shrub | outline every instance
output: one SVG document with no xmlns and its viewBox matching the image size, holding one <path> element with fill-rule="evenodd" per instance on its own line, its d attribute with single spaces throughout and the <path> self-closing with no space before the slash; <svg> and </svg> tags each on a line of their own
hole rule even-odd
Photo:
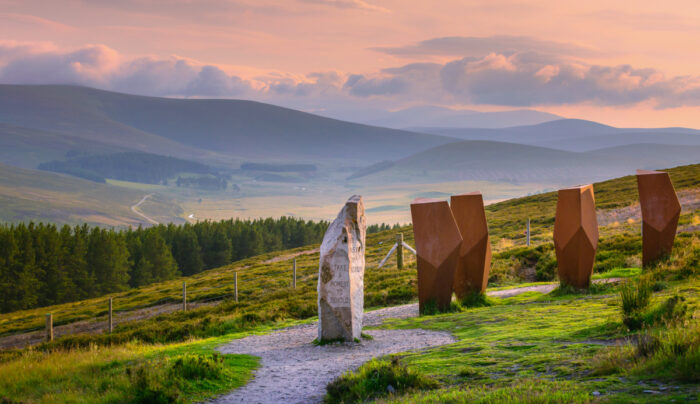
<svg viewBox="0 0 700 404">
<path fill-rule="evenodd" d="M 623 318 L 623 323 L 631 330 L 635 330 L 641 328 L 643 321 L 643 310 L 648 306 L 652 292 L 652 284 L 648 278 L 643 277 L 635 281 L 632 280 L 622 283 L 619 288 Z"/>
<path fill-rule="evenodd" d="M 223 377 L 225 370 L 223 356 L 217 352 L 210 355 L 185 354 L 174 361 L 170 369 L 170 376 L 177 377 L 189 380 L 194 379 L 200 379 L 219 380 Z"/>
<path fill-rule="evenodd" d="M 390 361 L 382 360 L 373 360 L 363 365 L 355 372 L 347 372 L 327 385 L 327 393 L 324 399 L 324 403 L 352 403 L 363 402 L 394 393 L 401 393 L 414 390 L 426 390 L 438 387 L 438 383 L 433 379 L 413 369 L 410 369 L 400 363 L 396 357 Z"/>
<path fill-rule="evenodd" d="M 127 367 L 126 372 L 131 382 L 132 394 L 133 398 L 131 401 L 135 403 L 152 404 L 165 404 L 179 401 L 178 391 L 172 382 L 167 379 L 161 363 L 147 362 L 134 367 Z"/>
</svg>

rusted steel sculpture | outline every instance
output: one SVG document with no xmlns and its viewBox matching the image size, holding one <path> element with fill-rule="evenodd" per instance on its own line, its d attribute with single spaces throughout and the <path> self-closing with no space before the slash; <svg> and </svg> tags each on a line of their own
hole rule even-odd
<svg viewBox="0 0 700 404">
<path fill-rule="evenodd" d="M 363 314 L 363 280 L 365 265 L 365 250 L 366 222 L 362 197 L 354 194 L 346 203 L 336 218 L 330 225 L 324 236 L 320 251 L 320 258 L 318 284 L 318 341 L 342 338 L 349 342 L 361 337 Z"/>
<path fill-rule="evenodd" d="M 594 192 L 592 184 L 559 190 L 554 229 L 554 241 L 560 282 L 579 288 L 589 288 L 599 236 L 596 216 Z"/>
<path fill-rule="evenodd" d="M 422 313 L 428 305 L 435 304 L 439 310 L 444 310 L 450 307 L 455 270 L 457 265 L 462 238 L 448 203 L 441 200 L 420 198 L 413 201 L 411 205 L 411 211 L 417 256 L 419 308 Z"/>
<path fill-rule="evenodd" d="M 460 255 L 454 279 L 454 291 L 460 300 L 470 293 L 484 293 L 487 286 L 491 260 L 491 250 L 482 194 L 477 192 L 451 196 L 450 206 L 463 240 L 460 249 Z"/>
<path fill-rule="evenodd" d="M 663 256 L 671 253 L 681 210 L 681 206 L 669 176 L 666 172 L 642 170 L 637 170 L 637 178 L 642 217 L 643 261 L 643 265 L 645 266 Z"/>
</svg>

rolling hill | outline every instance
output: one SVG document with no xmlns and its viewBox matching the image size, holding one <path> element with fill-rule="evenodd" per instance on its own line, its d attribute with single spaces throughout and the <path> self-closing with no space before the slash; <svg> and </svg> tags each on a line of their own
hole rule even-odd
<svg viewBox="0 0 700 404">
<path fill-rule="evenodd" d="M 518 110 L 491 112 L 484 112 L 433 106 L 417 106 L 394 111 L 366 111 L 364 115 L 357 119 L 361 122 L 373 125 L 394 128 L 430 127 L 447 128 L 453 127 L 468 128 L 500 128 L 527 125 L 533 125 L 554 120 L 558 120 L 562 117 L 553 114 L 532 110 Z"/>
<path fill-rule="evenodd" d="M 388 158 L 395 159 L 438 145 L 455 141 L 451 138 L 376 127 L 340 121 L 258 102 L 238 100 L 172 99 L 129 95 L 81 87 L 52 85 L 31 86 L 23 85 L 0 85 L 0 123 L 30 129 L 68 135 L 117 148 L 134 150 L 198 160 L 215 160 L 229 164 L 237 159 L 341 163 L 369 163 Z M 15 138 L 5 135 L 0 142 L 0 147 Z"/>
<path fill-rule="evenodd" d="M 633 128 L 617 128 L 590 121 L 575 119 L 562 119 L 534 125 L 497 129 L 475 128 L 414 128 L 418 131 L 443 135 L 468 140 L 486 140 L 534 145 L 576 152 L 594 150 L 608 147 L 643 143 L 681 145 L 700 145 L 700 131 L 686 128 L 661 128 L 655 129 Z"/>
<path fill-rule="evenodd" d="M 375 183 L 398 182 L 425 183 L 468 180 L 487 181 L 525 182 L 563 185 L 568 184 L 588 183 L 631 173 L 638 168 L 652 169 L 673 165 L 697 163 L 700 159 L 700 146 L 683 146 L 644 144 L 626 145 L 580 153 L 522 144 L 476 140 L 471 140 L 436 147 L 394 162 L 375 165 L 376 169 L 366 169 L 364 176 L 355 175 L 351 180 L 356 181 L 360 180 Z"/>
<path fill-rule="evenodd" d="M 41 221 L 59 224 L 80 224 L 85 223 L 104 226 L 132 226 L 147 225 L 151 223 L 132 209 L 147 193 L 120 187 L 42 171 L 18 168 L 0 164 L 0 222 L 8 223 L 35 221 Z M 137 210 L 158 221 L 183 223 L 181 208 L 171 200 L 159 195 L 153 195 L 138 206 Z"/>
</svg>

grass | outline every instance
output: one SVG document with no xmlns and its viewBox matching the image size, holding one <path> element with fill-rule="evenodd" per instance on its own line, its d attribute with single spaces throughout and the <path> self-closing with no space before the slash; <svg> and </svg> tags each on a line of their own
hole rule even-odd
<svg viewBox="0 0 700 404">
<path fill-rule="evenodd" d="M 317 245 L 258 256 L 187 278 L 188 301 L 196 305 L 213 298 L 229 296 L 217 305 L 207 305 L 133 321 L 120 320 L 120 315 L 134 315 L 138 309 L 179 302 L 183 278 L 88 301 L 0 315 L 0 334 L 42 327 L 45 313 L 52 312 L 57 325 L 91 319 L 105 320 L 108 297 L 113 297 L 118 323 L 113 334 L 74 335 L 28 350 L 3 352 L 0 356 L 0 396 L 25 401 L 66 402 L 86 400 L 101 402 L 134 401 L 137 396 L 200 400 L 243 384 L 257 364 L 253 358 L 235 355 L 214 359 L 212 346 L 250 334 L 268 332 L 271 328 L 313 320 L 315 316 L 318 253 L 309 251 Z M 614 349 L 605 345 L 648 332 L 661 332 L 660 327 L 685 313 L 685 321 L 693 322 L 700 289 L 700 238 L 696 233 L 679 233 L 672 257 L 642 271 L 636 267 L 642 247 L 637 225 L 602 227 L 595 269 L 597 277 L 648 277 L 653 287 L 649 306 L 643 310 L 646 328 L 631 333 L 622 322 L 620 299 L 615 285 L 602 285 L 584 293 L 561 289 L 549 294 L 531 292 L 508 298 L 475 299 L 451 305 L 452 311 L 413 319 L 388 321 L 387 328 L 426 328 L 451 332 L 460 340 L 456 344 L 401 356 L 399 363 L 440 383 L 438 390 L 382 397 L 378 400 L 406 402 L 455 401 L 495 402 L 515 394 L 524 402 L 593 401 L 592 390 L 622 400 L 639 400 L 645 397 L 640 383 L 665 372 L 674 380 L 668 363 L 686 363 L 684 369 L 693 369 L 695 351 L 687 348 L 681 358 L 655 353 L 632 367 L 624 352 L 610 355 L 622 357 L 622 371 L 595 377 L 597 356 Z M 548 193 L 488 206 L 494 257 L 489 289 L 536 284 L 521 275 L 527 268 L 539 268 L 543 278 L 552 276 L 551 219 L 555 200 Z M 368 236 L 366 245 L 365 306 L 372 309 L 416 300 L 416 258 L 406 252 L 404 270 L 397 271 L 394 257 L 381 269 L 375 268 L 395 239 L 393 230 Z M 619 203 L 605 190 L 614 188 L 614 181 L 600 185 L 599 205 L 612 207 L 629 206 L 627 185 L 623 186 Z M 700 185 L 700 165 L 671 172 L 685 187 Z M 519 220 L 533 218 L 533 247 L 522 247 Z M 202 361 L 206 378 L 177 378 L 177 374 Z M 664 396 L 682 399 L 698 397 L 693 387 L 683 386 Z M 292 258 L 296 254 L 298 270 L 297 289 L 290 288 Z M 239 303 L 232 300 L 234 272 L 238 272 Z M 401 228 L 407 243 L 414 244 L 411 226 Z M 682 214 L 681 221 L 692 221 L 692 212 Z"/>
<path fill-rule="evenodd" d="M 86 348 L 53 351 L 27 350 L 14 358 L 0 362 L 0 399 L 4 397 L 25 402 L 82 402 L 99 403 L 122 402 L 197 402 L 245 384 L 258 364 L 258 358 L 246 355 L 219 355 L 212 347 L 237 336 L 230 336 L 226 339 L 214 339 L 167 345 L 138 343 L 134 342 L 108 347 L 91 346 Z"/>
<path fill-rule="evenodd" d="M 107 184 L 100 184 L 86 180 L 42 171 L 23 169 L 0 164 L 0 221 L 10 223 L 33 220 L 62 224 L 80 224 L 85 223 L 104 226 L 138 226 L 144 223 L 143 219 L 129 208 L 146 194 L 140 191 L 123 188 Z M 176 221 L 182 216 L 182 211 L 173 200 L 158 195 L 141 208 L 147 216 L 155 212 L 159 220 Z"/>
<path fill-rule="evenodd" d="M 373 360 L 364 364 L 355 372 L 347 372 L 329 384 L 327 388 L 327 393 L 324 399 L 324 403 L 332 404 L 341 403 L 345 404 L 364 402 L 384 396 L 409 392 L 415 390 L 427 390 L 438 387 L 438 383 L 434 380 L 413 369 L 407 367 L 395 359 L 390 361 L 380 360 Z"/>
<path fill-rule="evenodd" d="M 694 273 L 682 278 L 677 277 L 680 270 L 694 260 L 693 251 L 700 241 L 698 234 L 679 238 L 676 251 L 668 262 L 639 278 L 622 285 L 605 285 L 605 289 L 585 293 L 556 290 L 548 294 L 532 293 L 513 299 L 493 298 L 495 305 L 432 316 L 390 321 L 379 328 L 423 328 L 450 332 L 458 338 L 458 343 L 421 352 L 400 354 L 401 361 L 411 368 L 439 381 L 441 388 L 382 399 L 378 402 L 405 403 L 412 402 L 522 402 L 527 403 L 558 402 L 684 402 L 696 400 L 700 395 L 698 380 L 700 365 L 700 278 Z M 634 290 L 633 309 L 642 312 L 647 320 L 642 331 L 630 331 L 623 321 L 623 300 L 618 293 L 631 285 Z M 639 282 L 643 283 L 643 294 L 651 289 L 648 306 L 637 295 Z M 651 279 L 664 280 L 668 286 L 654 293 Z M 643 390 L 662 392 L 653 396 Z M 653 340 L 657 343 L 638 343 Z M 624 271 L 632 275 L 637 271 Z"/>
</svg>

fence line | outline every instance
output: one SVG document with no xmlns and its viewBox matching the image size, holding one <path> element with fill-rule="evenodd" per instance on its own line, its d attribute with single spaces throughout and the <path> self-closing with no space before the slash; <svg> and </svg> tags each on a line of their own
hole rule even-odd
<svg viewBox="0 0 700 404">
<path fill-rule="evenodd" d="M 231 279 L 230 292 L 212 296 L 201 296 L 204 292 L 222 289 L 219 287 L 207 286 L 201 289 L 196 289 L 191 284 L 188 292 L 186 280 L 182 282 L 181 296 L 176 296 L 177 288 L 172 295 L 141 305 L 126 307 L 117 310 L 114 306 L 114 297 L 106 297 L 107 308 L 106 313 L 91 318 L 97 320 L 104 319 L 105 323 L 104 332 L 113 333 L 115 318 L 113 314 L 126 313 L 158 306 L 164 304 L 181 304 L 181 311 L 186 312 L 189 306 L 208 303 L 227 299 L 231 299 L 238 303 L 240 298 L 240 288 L 246 289 L 247 284 L 256 281 L 263 281 L 256 284 L 255 292 L 266 293 L 271 287 L 286 283 L 288 288 L 296 290 L 298 282 L 301 278 L 306 282 L 313 281 L 318 275 L 318 269 L 314 267 L 308 269 L 298 268 L 296 258 L 293 258 L 290 269 L 256 274 L 235 270 Z M 54 327 L 68 325 L 88 320 L 83 317 L 64 323 L 55 320 L 60 317 L 60 311 L 46 314 L 45 325 L 1 334 L 0 338 L 5 338 L 45 330 L 45 341 L 52 341 L 54 337 Z M 286 282 L 284 278 L 280 278 L 281 275 L 287 275 Z M 202 283 L 199 278 L 196 283 Z M 220 278 L 229 278 L 224 275 Z"/>
</svg>

